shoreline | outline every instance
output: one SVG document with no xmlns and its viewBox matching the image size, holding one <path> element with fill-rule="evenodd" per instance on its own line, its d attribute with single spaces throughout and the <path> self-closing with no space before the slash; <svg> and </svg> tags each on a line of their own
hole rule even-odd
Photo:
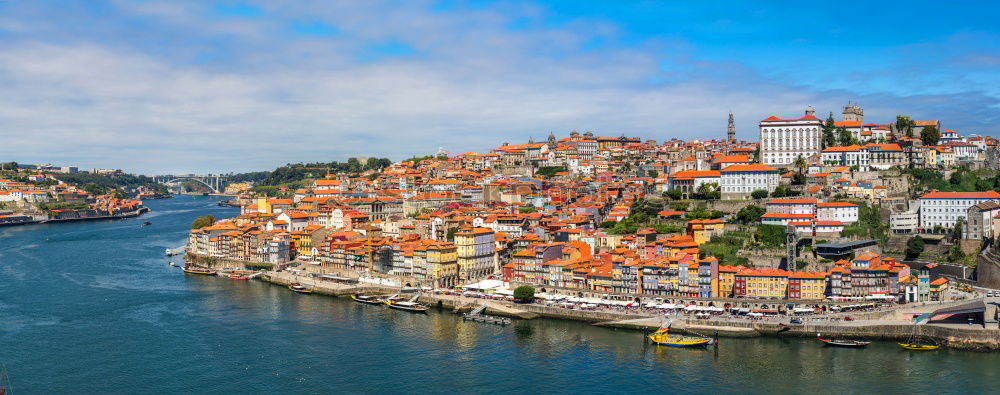
<svg viewBox="0 0 1000 395">
<path fill-rule="evenodd" d="M 930 338 L 951 349 L 988 352 L 1000 350 L 1000 329 L 993 328 L 967 327 L 963 324 L 915 324 L 897 320 L 867 320 L 848 323 L 843 321 L 820 323 L 812 317 L 802 317 L 807 320 L 804 324 L 786 325 L 777 321 L 757 321 L 722 319 L 710 319 L 706 320 L 681 317 L 671 320 L 671 329 L 681 333 L 732 338 L 764 337 L 785 338 L 814 338 L 818 335 L 840 337 L 861 337 L 882 341 L 903 341 L 913 335 Z M 638 314 L 625 312 L 593 311 L 561 308 L 539 304 L 519 304 L 507 301 L 473 298 L 451 295 L 421 293 L 418 302 L 457 314 L 468 312 L 479 306 L 486 306 L 484 314 L 522 319 L 544 318 L 575 321 L 612 329 L 625 329 L 647 332 L 656 330 L 663 324 L 665 315 L 659 314 Z M 268 283 L 285 286 L 294 281 L 310 288 L 316 294 L 336 297 L 349 295 L 361 292 L 390 294 L 399 292 L 399 288 L 363 283 L 352 285 L 284 272 L 267 271 L 258 278 Z"/>
<path fill-rule="evenodd" d="M 68 218 L 64 219 L 49 219 L 36 221 L 32 221 L 12 223 L 2 223 L 0 226 L 21 226 L 30 225 L 53 224 L 89 221 L 111 219 L 122 219 L 138 217 L 145 213 L 153 211 L 147 207 L 143 207 L 140 209 L 130 212 L 120 214 L 92 217 Z"/>
</svg>

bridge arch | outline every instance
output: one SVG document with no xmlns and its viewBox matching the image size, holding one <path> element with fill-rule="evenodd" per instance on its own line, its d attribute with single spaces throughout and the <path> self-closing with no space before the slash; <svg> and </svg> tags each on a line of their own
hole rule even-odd
<svg viewBox="0 0 1000 395">
<path fill-rule="evenodd" d="M 168 181 L 160 182 L 163 184 L 170 184 L 185 181 L 195 181 L 209 188 L 211 192 L 217 194 L 222 193 L 219 189 L 200 178 L 190 177 L 192 178 L 183 177 L 178 178 L 173 178 Z"/>
</svg>

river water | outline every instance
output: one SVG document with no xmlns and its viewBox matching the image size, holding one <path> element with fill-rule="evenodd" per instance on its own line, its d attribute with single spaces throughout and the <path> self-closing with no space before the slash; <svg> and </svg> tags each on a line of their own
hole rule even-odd
<svg viewBox="0 0 1000 395">
<path fill-rule="evenodd" d="M 696 392 L 701 393 L 770 392 L 989 392 L 1000 382 L 994 373 L 1000 355 L 946 350 L 927 353 L 905 352 L 891 343 L 877 343 L 864 350 L 823 348 L 813 339 L 723 339 L 718 349 L 696 350 L 661 348 L 645 344 L 640 332 L 599 328 L 580 323 L 551 320 L 520 321 L 506 327 L 462 321 L 459 315 L 436 311 L 420 315 L 353 303 L 349 299 L 295 294 L 284 288 L 259 282 L 183 275 L 179 268 L 169 266 L 163 250 L 183 244 L 191 220 L 208 212 L 219 218 L 235 215 L 236 210 L 216 206 L 217 197 L 178 197 L 146 203 L 155 211 L 138 219 L 0 228 L 0 361 L 7 365 L 15 394 L 90 393 L 494 393 Z"/>
</svg>

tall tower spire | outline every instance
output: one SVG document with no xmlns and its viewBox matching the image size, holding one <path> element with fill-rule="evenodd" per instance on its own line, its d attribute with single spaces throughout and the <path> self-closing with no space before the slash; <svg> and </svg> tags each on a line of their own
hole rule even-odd
<svg viewBox="0 0 1000 395">
<path fill-rule="evenodd" d="M 731 141 L 735 141 L 735 133 L 736 133 L 734 121 L 734 116 L 732 111 L 729 112 L 729 113 L 727 133 L 728 141 L 733 142 Z"/>
</svg>

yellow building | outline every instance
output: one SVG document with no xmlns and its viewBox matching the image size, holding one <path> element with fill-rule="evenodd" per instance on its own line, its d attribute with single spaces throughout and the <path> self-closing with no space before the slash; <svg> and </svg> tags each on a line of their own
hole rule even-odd
<svg viewBox="0 0 1000 395">
<path fill-rule="evenodd" d="M 457 232 L 454 236 L 454 243 L 457 249 L 457 261 L 460 280 L 468 280 L 482 278 L 496 271 L 495 246 L 494 232 L 487 228 L 475 228 Z"/>
<path fill-rule="evenodd" d="M 256 206 L 258 212 L 263 213 L 269 214 L 273 214 L 272 207 L 267 197 L 258 197 Z"/>
<path fill-rule="evenodd" d="M 725 223 L 720 219 L 705 219 L 703 220 L 692 220 L 687 223 L 687 233 L 693 240 L 696 245 L 700 245 L 710 240 L 715 235 L 723 234 Z"/>
<path fill-rule="evenodd" d="M 744 270 L 737 273 L 735 277 L 734 290 L 734 294 L 738 297 L 742 296 L 750 298 L 770 298 L 777 299 L 786 297 L 789 273 L 781 270 Z"/>
<path fill-rule="evenodd" d="M 458 275 L 457 248 L 455 244 L 450 242 L 435 242 L 427 246 L 426 263 L 431 273 L 431 277 L 437 287 L 453 287 L 458 285 Z"/>
<path fill-rule="evenodd" d="M 788 275 L 788 299 L 819 300 L 825 299 L 826 288 L 827 284 L 827 274 L 824 272 L 794 272 Z"/>
<path fill-rule="evenodd" d="M 936 167 L 937 163 L 937 149 L 933 147 L 927 147 L 924 151 L 924 165 L 927 167 Z"/>
<path fill-rule="evenodd" d="M 733 296 L 736 273 L 745 268 L 738 266 L 719 266 L 719 273 L 718 280 L 719 286 L 718 293 L 719 297 L 728 297 Z"/>
</svg>

